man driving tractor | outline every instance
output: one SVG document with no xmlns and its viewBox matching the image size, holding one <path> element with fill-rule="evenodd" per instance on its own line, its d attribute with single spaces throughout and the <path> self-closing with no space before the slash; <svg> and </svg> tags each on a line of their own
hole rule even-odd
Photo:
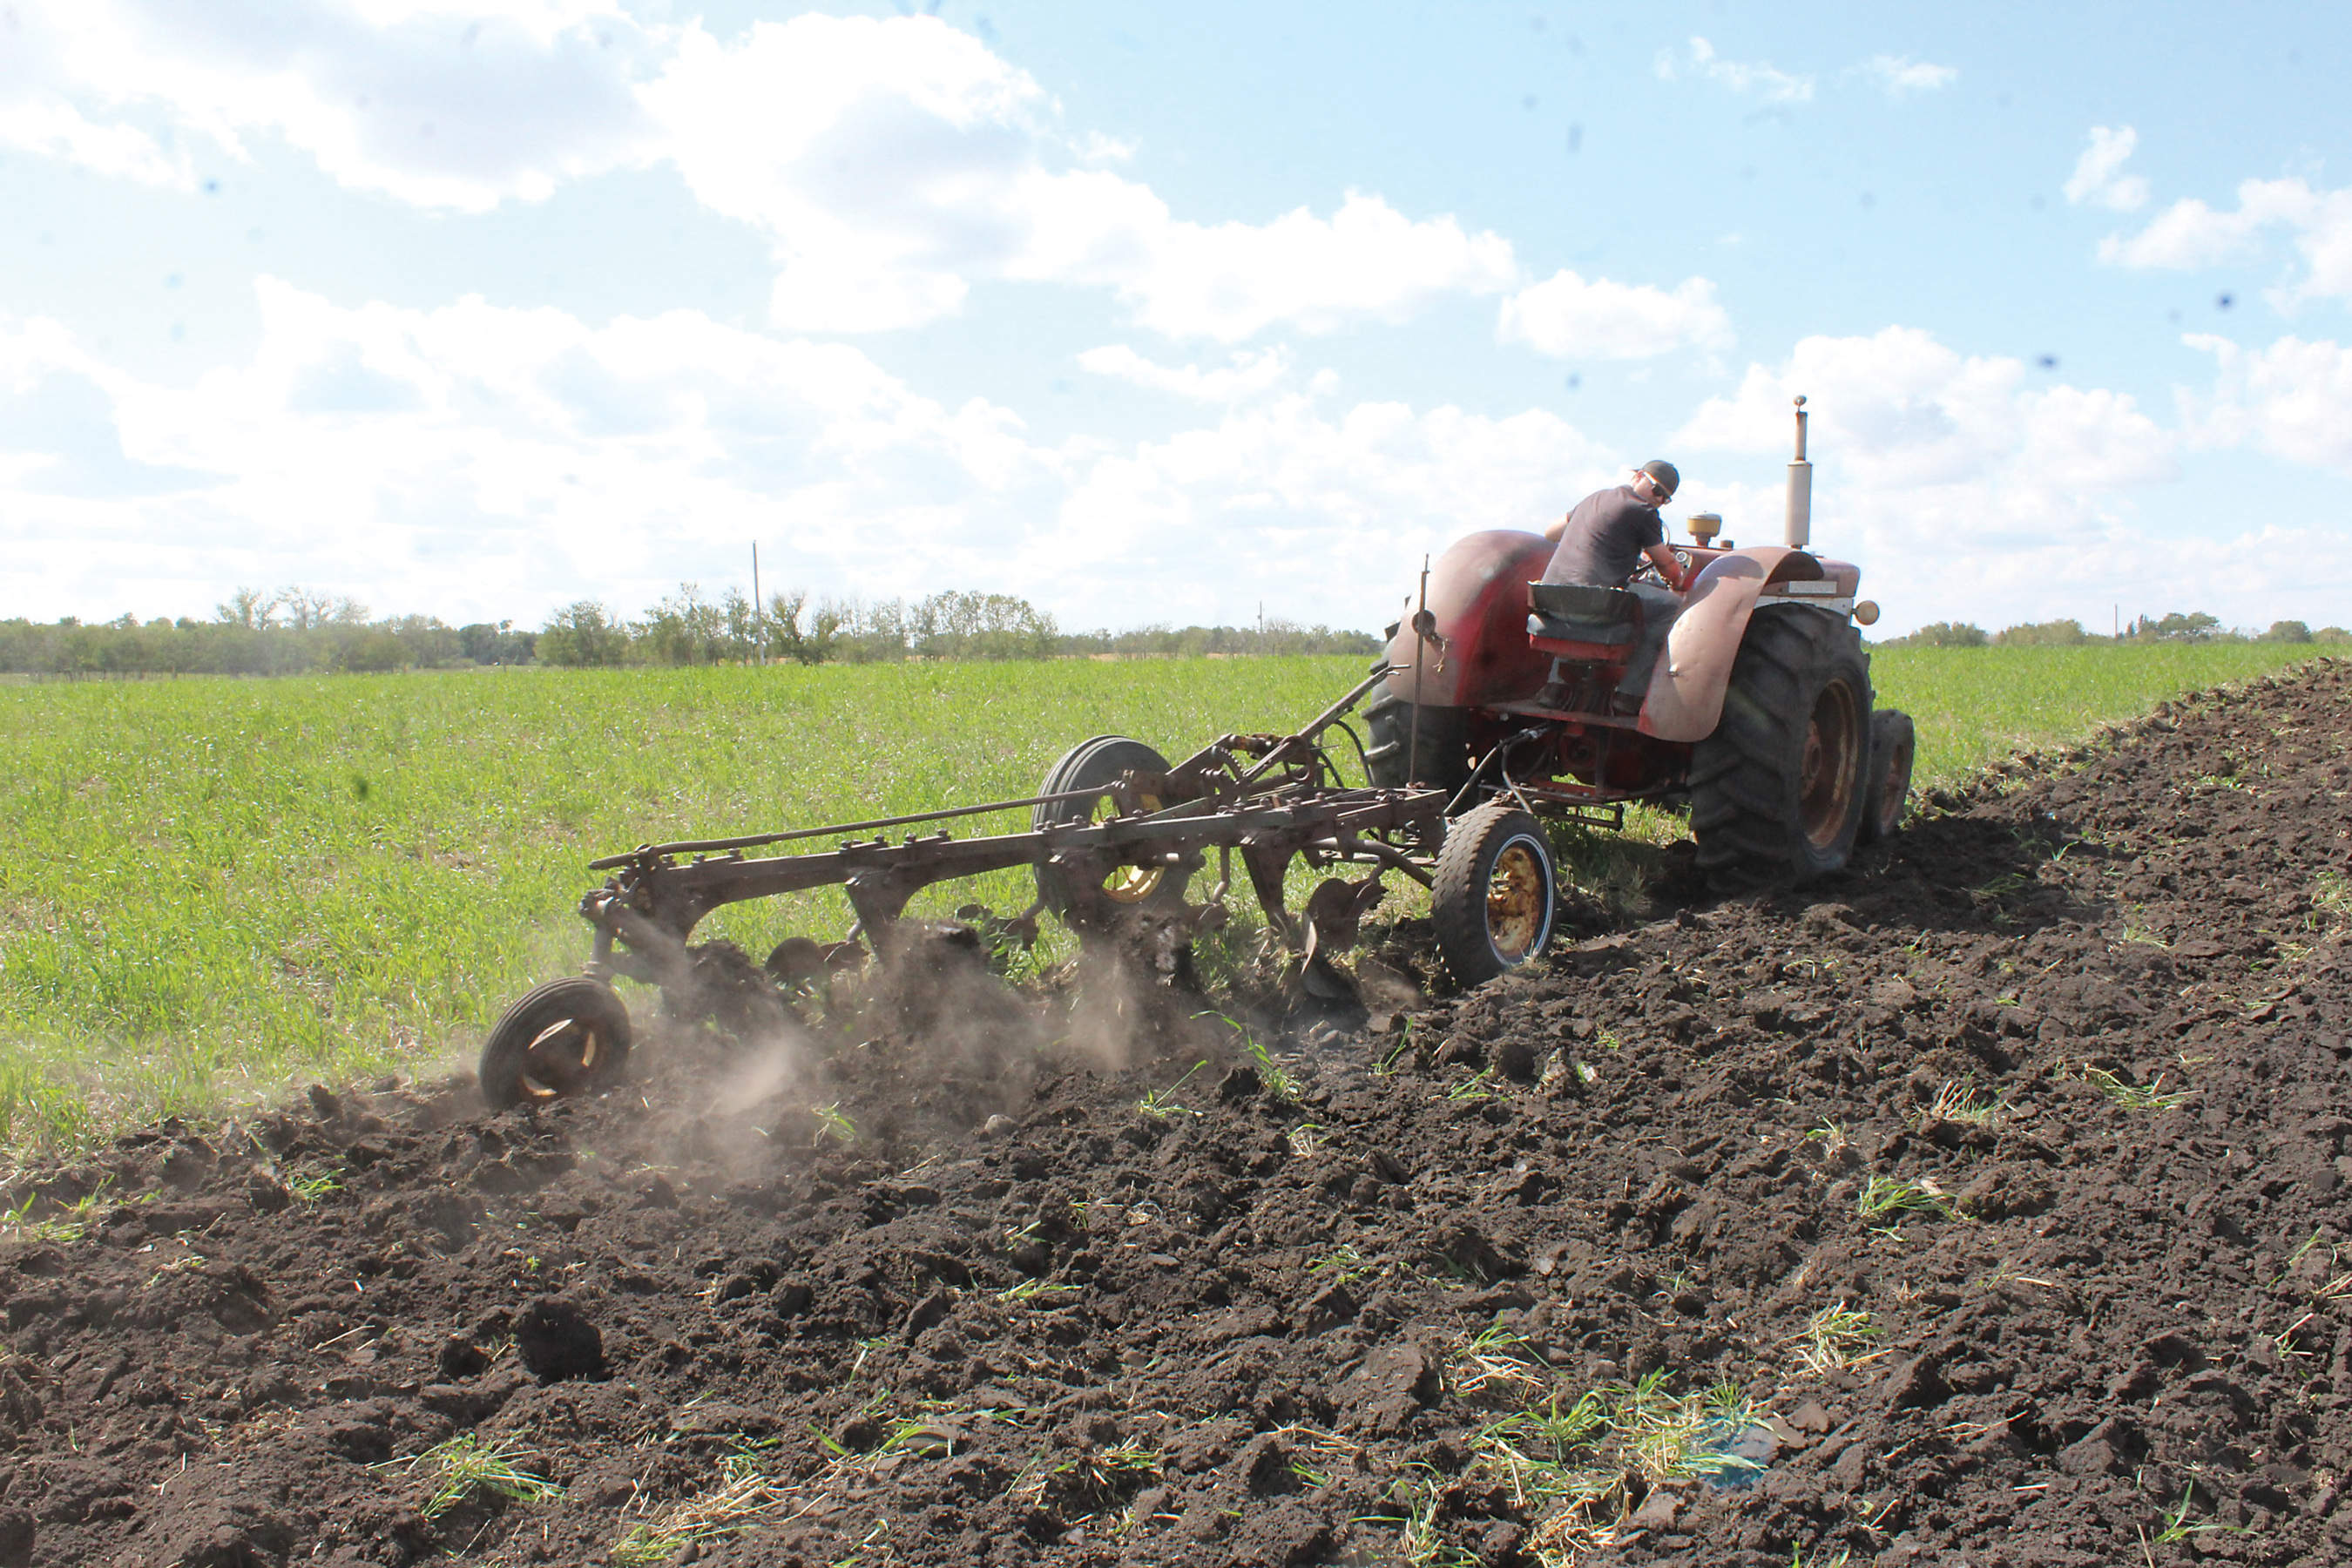
<svg viewBox="0 0 2352 1568">
<path fill-rule="evenodd" d="M 1540 581 L 1546 584 L 1573 584 L 1630 593 L 1639 599 L 1640 649 L 1629 667 L 1612 706 L 1636 709 L 1666 631 L 1682 608 L 1681 593 L 1690 582 L 1673 549 L 1666 544 L 1659 507 L 1671 499 L 1680 482 L 1677 468 L 1663 459 L 1654 459 L 1633 471 L 1632 482 L 1594 492 L 1577 503 L 1561 521 L 1544 531 L 1558 545 Z M 1538 701 L 1557 708 L 1570 700 L 1560 662 L 1556 659 L 1551 679 L 1538 695 Z M 1645 562 L 1654 567 L 1664 586 L 1633 579 Z"/>
<path fill-rule="evenodd" d="M 1541 581 L 1624 588 L 1645 556 L 1671 588 L 1684 586 L 1681 564 L 1664 541 L 1664 524 L 1658 508 L 1670 500 L 1680 483 L 1678 472 L 1673 464 L 1657 458 L 1634 470 L 1633 482 L 1593 492 L 1576 504 L 1564 518 L 1543 532 L 1559 545 Z"/>
</svg>

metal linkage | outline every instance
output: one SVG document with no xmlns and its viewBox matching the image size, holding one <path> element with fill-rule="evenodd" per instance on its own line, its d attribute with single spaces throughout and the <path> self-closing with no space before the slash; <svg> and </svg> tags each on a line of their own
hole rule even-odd
<svg viewBox="0 0 2352 1568">
<path fill-rule="evenodd" d="M 1104 886 L 1122 868 L 1194 872 L 1213 849 L 1225 869 L 1206 909 L 1191 911 L 1198 926 L 1221 922 L 1235 851 L 1269 921 L 1295 948 L 1336 950 L 1376 896 L 1377 875 L 1392 869 L 1428 884 L 1432 859 L 1416 847 L 1440 837 L 1427 830 L 1444 818 L 1448 792 L 1424 787 L 1393 789 L 1341 787 L 1317 739 L 1388 675 L 1385 666 L 1293 734 L 1226 735 L 1160 774 L 1129 773 L 1108 785 L 779 833 L 648 845 L 591 863 L 614 874 L 579 905 L 596 932 L 591 974 L 625 976 L 666 987 L 687 983 L 690 963 L 686 943 L 701 919 L 729 904 L 827 886 L 843 886 L 868 943 L 887 957 L 908 902 L 937 883 L 1024 866 L 1055 868 L 1068 894 L 1066 919 L 1085 936 L 1111 931 L 1131 909 Z M 1048 824 L 1024 831 L 957 838 L 945 828 L 893 842 L 878 830 L 1108 796 L 1116 809 L 1108 818 Z M 1284 908 L 1284 872 L 1299 856 L 1318 866 L 1349 863 L 1373 867 L 1372 877 L 1310 906 L 1303 925 Z M 745 850 L 838 835 L 843 840 L 831 850 L 748 858 Z"/>
</svg>

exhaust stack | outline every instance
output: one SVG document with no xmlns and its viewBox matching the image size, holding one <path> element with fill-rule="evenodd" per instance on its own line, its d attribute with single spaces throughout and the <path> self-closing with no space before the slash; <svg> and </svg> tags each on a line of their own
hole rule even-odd
<svg viewBox="0 0 2352 1568">
<path fill-rule="evenodd" d="M 1796 421 L 1794 460 L 1789 466 L 1787 496 L 1786 542 L 1790 548 L 1802 549 L 1809 545 L 1812 467 L 1807 457 L 1805 397 L 1801 395 L 1795 397 Z"/>
</svg>

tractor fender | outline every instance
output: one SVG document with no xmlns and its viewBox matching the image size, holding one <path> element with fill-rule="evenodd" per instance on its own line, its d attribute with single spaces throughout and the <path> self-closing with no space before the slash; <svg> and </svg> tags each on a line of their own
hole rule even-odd
<svg viewBox="0 0 2352 1568">
<path fill-rule="evenodd" d="M 1417 638 L 1412 625 L 1416 605 L 1410 598 L 1385 655 L 1392 668 L 1387 689 L 1407 701 L 1439 707 L 1469 706 L 1524 697 L 1540 686 L 1551 664 L 1549 657 L 1531 647 L 1527 633 L 1527 582 L 1541 574 L 1556 545 L 1538 534 L 1514 530 L 1489 530 L 1470 533 L 1449 545 L 1433 563 L 1427 586 L 1430 635 Z"/>
<path fill-rule="evenodd" d="M 1760 546 L 1739 550 L 1711 561 L 1690 589 L 1684 606 L 1668 633 L 1665 649 L 1654 667 L 1637 722 L 1640 731 L 1664 741 L 1694 743 L 1713 732 L 1719 720 L 1732 668 L 1757 603 L 1768 585 L 1783 581 L 1839 577 L 1849 595 L 1859 574 L 1849 564 L 1824 562 L 1808 552 L 1785 546 Z"/>
</svg>

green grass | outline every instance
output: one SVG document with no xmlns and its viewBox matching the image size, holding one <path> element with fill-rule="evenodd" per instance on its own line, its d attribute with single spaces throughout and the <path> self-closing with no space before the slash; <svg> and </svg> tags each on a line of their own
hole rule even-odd
<svg viewBox="0 0 2352 1568">
<path fill-rule="evenodd" d="M 1361 659 L 1330 658 L 570 671 L 0 686 L 0 818 L 11 823 L 11 853 L 0 861 L 0 1146 L 76 1142 L 129 1117 L 196 1111 L 276 1092 L 289 1080 L 434 1068 L 469 1059 L 503 1006 L 537 981 L 578 968 L 590 933 L 572 908 L 600 879 L 584 862 L 650 839 L 736 835 L 1020 796 L 1075 742 L 1102 731 L 1138 734 L 1177 759 L 1220 732 L 1300 723 L 1362 675 Z M 697 934 L 730 936 L 758 957 L 784 934 L 840 937 L 853 918 L 837 889 L 720 910 Z M 1016 910 L 1034 895 L 1019 871 L 934 890 L 915 907 L 944 913 L 970 899 Z M 958 832 L 1009 829 L 1021 814 L 958 825 Z"/>
<path fill-rule="evenodd" d="M 1361 659 L 1323 658 L 461 673 L 0 686 L 0 809 L 13 852 L 0 859 L 0 1148 L 77 1144 L 134 1118 L 208 1111 L 272 1095 L 302 1078 L 352 1080 L 396 1068 L 422 1074 L 470 1060 L 498 1013 L 535 982 L 578 968 L 589 933 L 572 910 L 597 878 L 584 862 L 649 839 L 732 835 L 1021 796 L 1071 744 L 1097 732 L 1137 734 L 1177 759 L 1217 733 L 1296 725 L 1362 676 Z M 1945 781 L 2015 747 L 2060 742 L 2171 694 L 2277 668 L 2299 652 L 2275 644 L 2108 649 L 1882 649 L 1874 659 L 1880 697 L 1919 721 L 1921 782 Z M 757 958 L 783 935 L 841 936 L 852 917 L 837 889 L 722 910 L 698 934 L 734 938 Z M 971 899 L 1010 913 L 1030 901 L 1028 874 L 1015 870 L 926 893 L 916 910 L 941 914 Z M 1635 814 L 1644 840 L 1680 831 L 1664 814 Z M 1005 829 L 1018 816 L 971 820 L 959 833 Z M 1633 875 L 1612 862 L 1595 879 Z"/>
</svg>

